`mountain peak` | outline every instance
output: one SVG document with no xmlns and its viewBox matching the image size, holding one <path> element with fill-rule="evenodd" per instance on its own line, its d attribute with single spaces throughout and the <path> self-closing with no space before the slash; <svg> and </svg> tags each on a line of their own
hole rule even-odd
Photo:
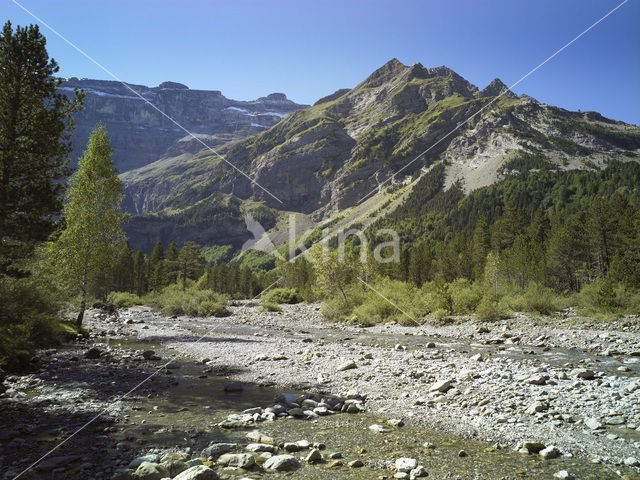
<svg viewBox="0 0 640 480">
<path fill-rule="evenodd" d="M 427 69 L 428 73 L 432 76 L 454 76 L 462 78 L 455 71 L 448 67 L 444 65 L 440 65 L 442 66 L 432 67 Z"/>
<path fill-rule="evenodd" d="M 270 100 L 283 101 L 287 100 L 287 98 L 286 94 L 282 93 L 270 93 L 272 94 L 267 95 L 266 99 Z"/>
<path fill-rule="evenodd" d="M 408 80 L 417 79 L 424 79 L 429 77 L 429 73 L 428 69 L 424 67 L 421 63 L 417 62 L 409 68 Z"/>
<path fill-rule="evenodd" d="M 162 89 L 176 89 L 187 90 L 190 88 L 189 87 L 183 84 L 177 82 L 169 81 L 165 81 L 160 84 L 157 88 Z"/>
<path fill-rule="evenodd" d="M 366 88 L 373 88 L 379 86 L 395 77 L 399 74 L 407 70 L 408 67 L 401 63 L 397 58 L 393 58 L 369 75 L 359 86 Z"/>
<path fill-rule="evenodd" d="M 499 96 L 504 96 L 510 98 L 519 98 L 498 78 L 493 79 L 479 94 L 480 97 Z"/>
</svg>

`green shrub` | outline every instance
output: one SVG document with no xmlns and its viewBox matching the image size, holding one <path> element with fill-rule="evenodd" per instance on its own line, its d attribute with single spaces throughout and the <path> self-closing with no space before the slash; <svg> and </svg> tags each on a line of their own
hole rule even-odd
<svg viewBox="0 0 640 480">
<path fill-rule="evenodd" d="M 426 302 L 422 291 L 412 284 L 395 280 L 383 279 L 381 281 L 375 282 L 366 291 L 366 297 L 362 303 L 353 310 L 353 315 L 360 324 L 372 324 L 391 321 L 407 325 L 415 325 L 420 323 L 426 312 Z"/>
<path fill-rule="evenodd" d="M 505 295 L 501 300 L 501 304 L 512 311 L 538 313 L 548 315 L 562 308 L 562 302 L 560 297 L 551 289 L 536 283 L 532 282 L 523 290 L 519 290 L 511 294 Z"/>
<path fill-rule="evenodd" d="M 295 304 L 300 302 L 301 300 L 300 296 L 296 290 L 292 288 L 284 288 L 276 288 L 269 290 L 261 295 L 261 297 L 264 301 L 273 303 L 282 304 Z"/>
<path fill-rule="evenodd" d="M 269 301 L 263 301 L 260 310 L 260 312 L 278 312 L 276 313 L 282 312 L 282 307 L 277 303 L 276 303 Z"/>
<path fill-rule="evenodd" d="M 209 300 L 204 300 L 198 305 L 197 310 L 197 316 L 204 317 L 208 316 L 212 316 L 219 317 L 228 316 L 230 313 L 224 304 L 215 301 Z"/>
<path fill-rule="evenodd" d="M 588 313 L 610 313 L 618 309 L 619 304 L 614 284 L 609 279 L 601 278 L 583 286 L 578 295 L 579 306 Z"/>
<path fill-rule="evenodd" d="M 616 282 L 609 278 L 601 278 L 583 286 L 577 297 L 579 306 L 586 314 L 605 313 L 613 313 L 617 314 L 632 313 L 637 313 L 640 309 L 640 291 L 626 287 L 623 283 Z"/>
<path fill-rule="evenodd" d="M 450 285 L 450 290 L 453 303 L 453 312 L 459 314 L 465 314 L 474 312 L 481 301 L 483 296 L 482 286 L 477 283 L 472 283 L 466 279 L 455 279 Z"/>
<path fill-rule="evenodd" d="M 154 294 L 149 294 L 143 298 L 144 303 L 157 309 L 168 315 L 209 316 L 226 316 L 230 314 L 229 310 L 226 307 L 226 297 L 210 290 L 200 290 L 192 285 L 185 289 L 178 285 L 174 284 L 164 288 L 160 293 Z"/>
<path fill-rule="evenodd" d="M 640 310 L 640 291 L 635 290 L 627 293 L 627 303 L 626 308 L 627 312 L 633 314 L 637 314 Z"/>
<path fill-rule="evenodd" d="M 19 279 L 0 276 L 0 367 L 10 371 L 15 371 L 25 368 L 37 348 L 41 348 L 58 343 L 64 334 L 66 325 L 62 323 L 59 313 L 62 306 L 59 295 L 54 290 L 51 283 L 35 276 Z"/>
<path fill-rule="evenodd" d="M 142 305 L 143 303 L 142 299 L 136 295 L 132 293 L 128 292 L 111 292 L 107 297 L 107 303 L 115 306 L 119 308 L 129 308 L 138 305 Z"/>
<path fill-rule="evenodd" d="M 364 303 L 366 297 L 366 293 L 363 287 L 359 285 L 351 285 L 347 287 L 345 292 L 349 303 L 346 304 L 342 295 L 338 294 L 325 298 L 322 304 L 322 313 L 324 318 L 330 321 L 338 321 L 359 320 L 353 317 L 353 310 Z"/>
<path fill-rule="evenodd" d="M 476 308 L 475 314 L 478 319 L 482 321 L 494 321 L 506 318 L 508 318 L 507 312 L 501 304 L 488 296 L 484 296 Z"/>
</svg>

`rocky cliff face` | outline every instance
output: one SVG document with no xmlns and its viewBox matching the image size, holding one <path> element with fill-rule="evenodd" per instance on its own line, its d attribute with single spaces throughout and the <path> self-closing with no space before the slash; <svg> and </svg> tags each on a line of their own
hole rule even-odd
<svg viewBox="0 0 640 480">
<path fill-rule="evenodd" d="M 207 145 L 214 146 L 236 139 L 259 133 L 274 125 L 294 111 L 304 107 L 288 100 L 284 94 L 276 93 L 251 101 L 237 101 L 225 98 L 220 91 L 190 90 L 187 86 L 174 82 L 165 82 L 156 87 L 129 84 L 130 89 L 120 82 L 72 78 L 62 81 L 61 91 L 71 93 L 74 88 L 85 89 L 85 109 L 75 115 L 76 128 L 72 139 L 74 147 L 72 158 L 74 163 L 85 148 L 90 132 L 99 121 L 106 125 L 114 152 L 113 157 L 116 166 L 121 172 L 143 166 L 160 159 L 171 146 L 170 154 L 198 151 L 205 147 L 201 144 L 161 113 L 166 114 L 199 138 Z"/>
<path fill-rule="evenodd" d="M 203 218 L 194 208 L 220 192 L 246 202 L 259 202 L 272 209 L 305 213 L 319 219 L 353 206 L 371 192 L 383 191 L 389 186 L 407 184 L 437 162 L 446 164 L 447 186 L 459 181 L 467 191 L 499 181 L 515 166 L 532 163 L 554 169 L 593 168 L 602 165 L 610 158 L 637 159 L 640 145 L 640 128 L 605 118 L 594 112 L 572 112 L 540 103 L 529 97 L 515 95 L 497 78 L 481 91 L 447 67 L 426 68 L 419 64 L 407 67 L 394 59 L 383 66 L 354 88 L 340 90 L 318 101 L 314 106 L 296 111 L 269 129 L 249 138 L 230 142 L 220 147 L 227 160 L 246 173 L 273 196 L 208 152 L 190 153 L 186 150 L 124 175 L 128 208 L 135 213 L 163 215 L 163 222 L 173 223 L 181 216 Z M 136 218 L 127 229 L 135 234 Z M 175 191 L 183 192 L 176 199 Z"/>
</svg>

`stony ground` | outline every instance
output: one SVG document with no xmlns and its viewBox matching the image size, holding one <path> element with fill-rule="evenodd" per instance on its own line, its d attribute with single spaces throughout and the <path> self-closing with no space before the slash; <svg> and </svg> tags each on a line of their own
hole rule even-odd
<svg viewBox="0 0 640 480">
<path fill-rule="evenodd" d="M 470 321 L 444 326 L 416 326 L 382 325 L 371 328 L 330 324 L 322 320 L 318 305 L 285 305 L 283 313 L 259 313 L 257 305 L 243 304 L 234 308 L 233 316 L 217 319 L 163 318 L 145 309 L 134 309 L 122 313 L 119 322 L 127 331 L 147 340 L 161 343 L 214 366 L 233 368 L 237 380 L 308 391 L 356 392 L 367 397 L 367 406 L 374 411 L 412 423 L 513 446 L 529 439 L 555 445 L 565 454 L 580 455 L 611 464 L 634 463 L 640 444 L 640 319 L 630 318 L 604 326 L 581 321 L 570 314 L 561 321 L 537 321 L 523 316 L 501 323 L 480 326 Z"/>
<path fill-rule="evenodd" d="M 338 394 L 347 397 L 366 398 L 367 411 L 414 426 L 497 443 L 510 449 L 537 442 L 556 446 L 549 454 L 579 457 L 616 469 L 638 472 L 640 430 L 640 319 L 628 318 L 605 324 L 579 318 L 569 311 L 562 319 L 534 319 L 522 316 L 501 323 L 479 324 L 464 318 L 446 325 L 380 325 L 369 328 L 323 322 L 318 305 L 284 305 L 284 313 L 261 313 L 255 303 L 243 302 L 231 307 L 233 314 L 225 318 L 164 317 L 143 306 L 123 311 L 115 318 L 93 310 L 87 322 L 93 338 L 40 354 L 41 367 L 31 374 L 6 379 L 7 391 L 0 396 L 0 472 L 10 480 L 40 457 L 47 445 L 58 443 L 98 414 L 97 418 L 23 478 L 124 478 L 117 474 L 142 452 L 156 452 L 155 462 L 168 452 L 157 442 L 157 433 L 135 437 L 127 434 L 139 405 L 149 398 L 160 398 L 176 385 L 166 353 L 174 350 L 177 358 L 191 358 L 201 366 L 192 367 L 196 381 L 200 373 L 226 376 L 240 384 L 270 386 L 283 390 Z M 150 347 L 164 351 L 162 361 L 121 346 L 104 346 L 108 340 L 136 337 Z M 183 447 L 180 461 L 194 469 L 202 463 L 197 456 L 185 457 Z M 178 433 L 180 438 L 198 438 L 198 429 Z M 94 344 L 101 349 L 99 358 L 89 354 Z M 153 372 L 161 372 L 141 386 L 136 386 Z M 372 428 L 394 429 L 383 423 Z M 134 390 L 125 400 L 119 398 L 130 390 Z"/>
</svg>

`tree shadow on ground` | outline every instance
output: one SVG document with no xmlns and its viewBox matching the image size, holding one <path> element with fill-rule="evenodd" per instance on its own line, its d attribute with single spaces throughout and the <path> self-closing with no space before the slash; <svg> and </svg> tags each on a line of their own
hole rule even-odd
<svg viewBox="0 0 640 480">
<path fill-rule="evenodd" d="M 107 355 L 95 360 L 81 359 L 86 346 L 70 345 L 61 348 L 43 363 L 43 370 L 30 376 L 31 382 L 10 383 L 10 387 L 17 387 L 26 396 L 1 399 L 0 418 L 0 478 L 13 478 L 67 438 L 63 444 L 40 464 L 46 470 L 33 469 L 19 478 L 46 478 L 85 479 L 103 471 L 108 479 L 116 467 L 124 465 L 152 447 L 165 448 L 176 446 L 190 447 L 197 453 L 211 441 L 227 442 L 228 432 L 216 428 L 217 412 L 242 409 L 267 403 L 273 399 L 273 392 L 256 385 L 245 384 L 245 391 L 241 393 L 224 392 L 224 386 L 229 380 L 201 373 L 204 366 L 178 358 L 173 361 L 181 367 L 176 370 L 160 369 L 167 361 L 134 361 Z M 217 365 L 215 373 L 229 375 L 242 371 L 236 366 Z M 57 467 L 51 458 L 66 457 Z M 117 402 L 120 396 L 133 390 L 122 402 Z M 84 471 L 79 468 L 81 464 L 89 465 Z"/>
</svg>

